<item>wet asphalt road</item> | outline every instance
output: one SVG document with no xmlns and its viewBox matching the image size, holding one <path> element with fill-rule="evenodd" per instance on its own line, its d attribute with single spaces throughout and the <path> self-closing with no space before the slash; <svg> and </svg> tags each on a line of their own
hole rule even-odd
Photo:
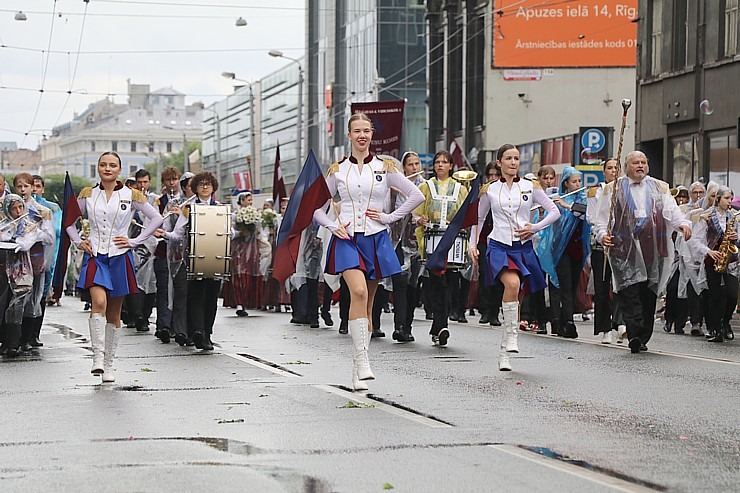
<svg viewBox="0 0 740 493">
<path fill-rule="evenodd" d="M 0 491 L 244 491 L 339 492 L 376 491 L 681 491 L 738 491 L 740 480 L 740 342 L 712 344 L 698 338 L 663 333 L 658 324 L 648 353 L 633 355 L 623 346 L 598 344 L 589 323 L 578 323 L 581 336 L 577 341 L 527 334 L 520 336 L 520 355 L 512 357 L 513 372 L 497 371 L 496 351 L 502 331 L 477 325 L 474 316 L 467 325 L 452 323 L 448 348 L 433 347 L 426 333 L 430 322 L 416 320 L 416 343 L 398 344 L 390 340 L 391 315 L 383 315 L 387 338 L 372 341 L 371 362 L 378 380 L 370 383 L 370 396 L 350 393 L 350 337 L 337 334 L 336 327 L 316 329 L 289 324 L 289 315 L 253 311 L 245 320 L 226 309 L 219 310 L 214 338 L 218 346 L 212 354 L 160 343 L 150 334 L 126 328 L 119 347 L 116 384 L 104 385 L 89 373 L 91 361 L 85 313 L 77 300 L 65 298 L 62 307 L 48 307 L 42 338 L 45 346 L 31 355 L 0 363 Z"/>
</svg>

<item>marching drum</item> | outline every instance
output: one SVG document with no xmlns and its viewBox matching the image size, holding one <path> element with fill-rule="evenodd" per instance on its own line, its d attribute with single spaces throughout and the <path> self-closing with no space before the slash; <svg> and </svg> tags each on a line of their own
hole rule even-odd
<svg viewBox="0 0 740 493">
<path fill-rule="evenodd" d="M 223 280 L 228 280 L 230 275 L 230 250 L 232 218 L 230 205 L 218 205 L 192 204 L 190 208 L 189 222 L 190 226 L 189 247 L 189 267 L 187 275 L 188 280 L 212 279 Z"/>
<path fill-rule="evenodd" d="M 447 255 L 447 268 L 462 268 L 466 262 L 467 244 L 467 231 L 461 230 L 456 237 Z M 445 233 L 445 229 L 435 228 L 429 228 L 424 231 L 425 247 L 426 258 L 428 259 L 437 247 Z"/>
</svg>

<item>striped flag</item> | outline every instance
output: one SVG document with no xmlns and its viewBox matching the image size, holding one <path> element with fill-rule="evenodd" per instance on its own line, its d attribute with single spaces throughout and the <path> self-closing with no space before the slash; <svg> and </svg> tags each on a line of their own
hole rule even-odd
<svg viewBox="0 0 740 493">
<path fill-rule="evenodd" d="M 273 275 L 281 284 L 295 272 L 302 231 L 312 222 L 314 211 L 325 204 L 331 197 L 325 179 L 312 149 L 311 149 L 290 197 L 279 231 L 276 246 Z"/>
<path fill-rule="evenodd" d="M 70 239 L 66 232 L 66 228 L 74 224 L 81 217 L 81 213 L 78 202 L 71 183 L 68 171 L 65 178 L 61 232 L 59 250 L 57 256 L 52 285 L 54 299 L 59 299 L 64 289 L 67 270 L 67 262 L 68 252 L 70 245 Z"/>
<path fill-rule="evenodd" d="M 279 144 L 278 142 L 276 153 L 273 178 L 273 199 L 275 208 L 279 211 L 282 199 L 287 197 L 286 189 L 280 164 L 280 153 Z"/>
</svg>

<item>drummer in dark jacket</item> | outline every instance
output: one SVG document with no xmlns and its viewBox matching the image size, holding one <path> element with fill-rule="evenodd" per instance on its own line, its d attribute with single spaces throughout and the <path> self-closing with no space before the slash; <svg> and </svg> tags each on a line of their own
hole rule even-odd
<svg viewBox="0 0 740 493">
<path fill-rule="evenodd" d="M 211 338 L 217 310 L 217 303 L 221 281 L 217 279 L 188 279 L 188 310 L 189 332 L 193 334 L 193 340 L 196 348 L 206 351 L 214 350 Z M 210 172 L 197 173 L 190 181 L 190 188 L 197 195 L 194 204 L 221 205 L 213 197 L 219 186 L 217 178 Z M 173 212 L 181 214 L 172 232 L 166 234 L 166 238 L 175 241 L 187 238 L 189 226 L 190 205 L 185 205 L 182 209 L 174 208 Z"/>
</svg>

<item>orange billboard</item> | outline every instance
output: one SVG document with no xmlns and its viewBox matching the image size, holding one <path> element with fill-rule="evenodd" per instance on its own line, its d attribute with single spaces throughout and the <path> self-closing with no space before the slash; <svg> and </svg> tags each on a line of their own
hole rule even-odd
<svg viewBox="0 0 740 493">
<path fill-rule="evenodd" d="M 552 0 L 496 0 L 493 15 L 493 57 L 492 66 L 496 68 L 527 67 L 631 67 L 636 65 L 636 24 L 638 0 L 582 0 L 574 1 Z"/>
</svg>

